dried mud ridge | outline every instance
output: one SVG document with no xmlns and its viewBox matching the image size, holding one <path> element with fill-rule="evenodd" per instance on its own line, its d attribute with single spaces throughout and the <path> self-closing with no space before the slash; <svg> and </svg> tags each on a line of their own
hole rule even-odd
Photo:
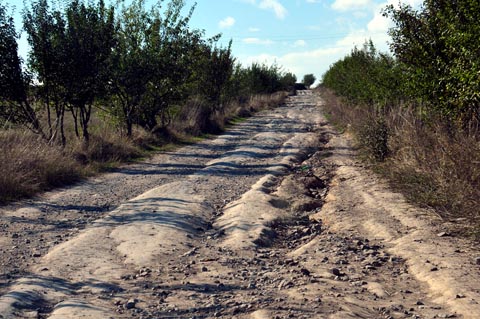
<svg viewBox="0 0 480 319">
<path fill-rule="evenodd" d="M 0 212 L 1 273 L 0 278 L 0 318 L 334 318 L 480 318 L 480 295 L 478 249 L 456 237 L 448 236 L 448 226 L 426 211 L 410 206 L 399 194 L 391 193 L 383 182 L 370 173 L 356 160 L 348 139 L 336 133 L 327 123 L 321 113 L 322 99 L 307 91 L 290 98 L 286 105 L 257 115 L 216 139 L 157 156 L 145 163 L 136 164 L 68 189 L 47 194 L 41 198 L 3 208 Z"/>
</svg>

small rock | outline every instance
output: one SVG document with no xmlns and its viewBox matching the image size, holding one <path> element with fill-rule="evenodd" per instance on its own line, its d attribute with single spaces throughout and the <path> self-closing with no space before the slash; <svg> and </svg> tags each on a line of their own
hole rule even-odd
<svg viewBox="0 0 480 319">
<path fill-rule="evenodd" d="M 278 286 L 278 290 L 286 289 L 290 288 L 294 286 L 293 282 L 290 281 L 286 279 L 282 280 Z"/>
<path fill-rule="evenodd" d="M 124 304 L 124 308 L 127 309 L 134 309 L 136 306 L 137 300 L 135 299 L 130 299 Z"/>
<path fill-rule="evenodd" d="M 440 318 L 454 318 L 458 317 L 454 314 L 441 314 L 437 316 Z"/>
<path fill-rule="evenodd" d="M 35 318 L 35 319 L 39 318 L 39 315 L 37 311 L 29 311 L 31 312 L 27 312 L 23 314 L 23 317 L 26 318 Z"/>
<path fill-rule="evenodd" d="M 435 266 L 431 268 L 430 271 L 435 272 L 433 271 L 438 271 L 439 270 L 438 267 Z"/>
<path fill-rule="evenodd" d="M 436 235 L 439 237 L 446 237 L 451 235 L 447 232 L 441 232 Z"/>
<path fill-rule="evenodd" d="M 480 257 L 478 257 L 475 259 L 475 263 L 478 265 L 480 265 Z"/>
<path fill-rule="evenodd" d="M 333 268 L 331 271 L 333 275 L 338 276 L 342 276 L 342 275 L 341 271 L 337 268 Z"/>
<path fill-rule="evenodd" d="M 14 239 L 19 237 L 19 234 L 15 233 L 13 233 L 11 237 L 11 238 L 15 238 Z"/>
<path fill-rule="evenodd" d="M 32 257 L 39 258 L 37 257 L 41 257 L 41 253 L 37 252 L 33 252 L 32 255 Z"/>
<path fill-rule="evenodd" d="M 209 269 L 205 266 L 204 266 L 201 268 L 202 272 L 207 272 L 208 270 Z"/>
<path fill-rule="evenodd" d="M 304 268 L 303 268 L 299 271 L 303 274 L 302 275 L 306 276 L 310 276 L 310 271 L 308 269 Z"/>
<path fill-rule="evenodd" d="M 461 299 L 466 298 L 466 296 L 462 294 L 457 294 L 456 297 L 457 299 Z"/>
</svg>

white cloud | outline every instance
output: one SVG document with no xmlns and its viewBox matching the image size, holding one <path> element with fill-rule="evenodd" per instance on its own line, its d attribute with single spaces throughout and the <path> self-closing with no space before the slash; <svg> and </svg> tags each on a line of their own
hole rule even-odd
<svg viewBox="0 0 480 319">
<path fill-rule="evenodd" d="M 248 28 L 248 31 L 251 32 L 259 32 L 260 30 L 260 29 L 255 27 L 252 27 Z"/>
<path fill-rule="evenodd" d="M 320 81 L 322 76 L 328 69 L 331 65 L 351 52 L 354 46 L 362 47 L 366 40 L 372 39 L 377 49 L 383 52 L 388 52 L 388 47 L 387 43 L 390 39 L 387 32 L 392 23 L 390 20 L 382 16 L 381 11 L 387 4 L 391 4 L 398 5 L 398 0 L 386 0 L 381 4 L 376 5 L 372 1 L 366 0 L 338 0 L 334 3 L 346 5 L 349 3 L 354 5 L 359 4 L 355 9 L 359 9 L 361 3 L 362 8 L 372 10 L 373 16 L 371 20 L 365 25 L 359 28 L 353 25 L 350 26 L 350 32 L 344 37 L 336 41 L 329 46 L 317 48 L 310 50 L 302 46 L 299 39 L 296 47 L 291 45 L 289 46 L 294 47 L 291 52 L 282 55 L 278 55 L 265 53 L 253 56 L 240 56 L 239 59 L 242 64 L 249 65 L 254 62 L 271 64 L 276 63 L 286 71 L 294 73 L 298 79 L 302 79 L 304 74 L 313 73 Z M 244 43 L 249 43 L 256 44 L 264 43 L 274 44 L 269 40 L 261 40 L 257 38 L 244 39 Z M 419 0 L 403 0 L 402 2 L 417 7 L 423 2 Z M 317 26 L 310 26 L 309 29 L 321 29 Z"/>
<path fill-rule="evenodd" d="M 331 5 L 332 9 L 339 11 L 345 11 L 363 9 L 370 7 L 371 3 L 372 3 L 371 0 L 335 0 L 335 2 Z"/>
<path fill-rule="evenodd" d="M 321 0 L 306 0 L 307 3 L 320 3 L 323 1 Z"/>
<path fill-rule="evenodd" d="M 288 12 L 284 6 L 276 0 L 263 0 L 259 3 L 259 7 L 262 9 L 273 10 L 277 18 L 281 19 L 285 18 Z"/>
<path fill-rule="evenodd" d="M 236 20 L 234 18 L 229 16 L 219 22 L 219 27 L 222 29 L 230 28 L 231 27 L 235 24 Z"/>
<path fill-rule="evenodd" d="M 255 0 L 245 0 L 243 1 L 257 6 L 261 9 L 266 10 L 270 10 L 274 12 L 277 18 L 282 19 L 284 19 L 288 13 L 287 9 L 278 1 L 280 0 L 261 0 L 258 2 Z"/>
<path fill-rule="evenodd" d="M 307 44 L 305 40 L 298 40 L 294 42 L 293 47 L 305 47 Z"/>
<path fill-rule="evenodd" d="M 251 44 L 268 45 L 272 45 L 274 42 L 271 40 L 267 39 L 263 39 L 252 37 L 248 38 L 246 38 L 242 39 L 242 42 L 247 44 Z"/>
</svg>

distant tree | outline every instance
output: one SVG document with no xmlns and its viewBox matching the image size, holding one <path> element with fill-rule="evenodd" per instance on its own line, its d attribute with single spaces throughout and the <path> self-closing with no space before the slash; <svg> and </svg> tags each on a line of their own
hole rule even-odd
<svg viewBox="0 0 480 319">
<path fill-rule="evenodd" d="M 316 79 L 316 77 L 312 74 L 308 74 L 304 75 L 302 83 L 308 88 L 315 83 Z"/>
<path fill-rule="evenodd" d="M 28 94 L 30 79 L 28 75 L 22 70 L 21 60 L 18 55 L 18 47 L 17 43 L 18 35 L 15 29 L 13 18 L 7 15 L 6 8 L 0 3 L 0 117 L 4 120 L 12 123 L 25 125 L 33 131 L 43 135 L 37 116 L 29 101 Z"/>
<path fill-rule="evenodd" d="M 290 90 L 294 88 L 297 80 L 296 76 L 292 73 L 288 72 L 283 75 L 280 80 L 282 84 L 283 89 L 286 90 Z"/>
</svg>

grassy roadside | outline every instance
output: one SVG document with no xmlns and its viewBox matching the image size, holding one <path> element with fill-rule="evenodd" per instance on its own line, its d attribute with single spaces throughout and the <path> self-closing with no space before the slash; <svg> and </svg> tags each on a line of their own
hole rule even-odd
<svg viewBox="0 0 480 319">
<path fill-rule="evenodd" d="M 372 169 L 389 180 L 392 188 L 403 193 L 408 200 L 420 206 L 432 208 L 445 220 L 458 225 L 459 232 L 480 241 L 480 144 L 478 128 L 470 128 L 462 130 L 454 129 L 440 120 L 432 119 L 427 123 L 407 106 L 397 107 L 380 111 L 365 105 L 352 105 L 335 95 L 330 89 L 318 88 L 319 92 L 325 101 L 325 109 L 331 122 L 342 130 L 348 130 L 354 135 L 363 159 L 370 164 Z"/>
<path fill-rule="evenodd" d="M 127 138 L 113 125 L 109 125 L 104 121 L 94 121 L 92 138 L 87 149 L 80 140 L 69 139 L 73 141 L 64 148 L 56 145 L 50 145 L 35 134 L 21 129 L 0 130 L 0 205 L 19 199 L 33 196 L 40 192 L 58 187 L 69 185 L 91 176 L 133 160 L 139 160 L 160 151 L 170 151 L 182 146 L 197 142 L 215 133 L 220 133 L 225 130 L 228 125 L 233 125 L 245 118 L 263 109 L 275 107 L 283 103 L 288 94 L 282 92 L 269 95 L 254 96 L 245 104 L 233 103 L 221 114 L 216 114 L 213 118 L 207 119 L 203 118 L 201 112 L 186 119 L 176 118 L 162 135 L 155 135 L 139 128 L 135 129 L 132 138 Z M 192 110 L 201 110 L 200 107 Z"/>
</svg>

